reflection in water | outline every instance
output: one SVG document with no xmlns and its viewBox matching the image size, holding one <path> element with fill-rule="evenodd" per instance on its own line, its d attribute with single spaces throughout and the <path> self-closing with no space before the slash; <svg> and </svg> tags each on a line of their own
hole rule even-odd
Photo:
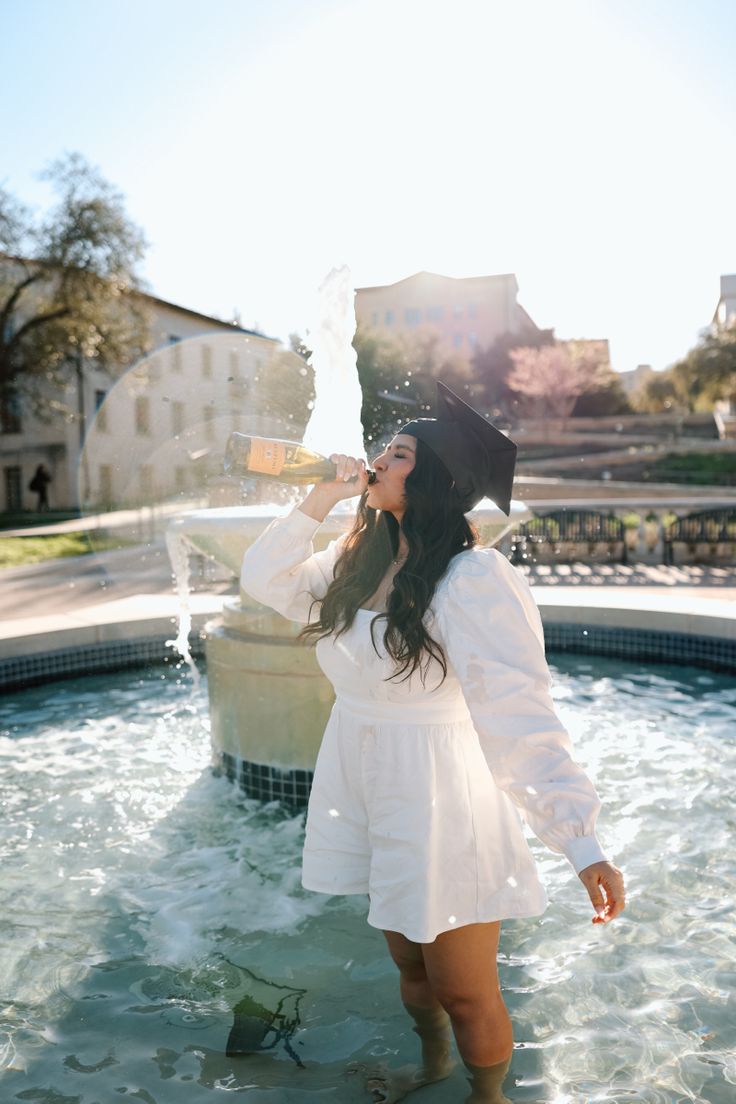
<svg viewBox="0 0 736 1104">
<path fill-rule="evenodd" d="M 418 1043 L 400 1003 L 397 976 L 380 933 L 365 924 L 365 897 L 332 898 L 303 891 L 298 877 L 304 818 L 250 801 L 209 771 L 206 688 L 193 688 L 181 669 L 78 679 L 5 697 L 0 759 L 3 972 L 0 987 L 5 1099 L 111 1101 L 121 1096 L 157 1104 L 201 1104 L 211 1091 L 247 1092 L 249 1101 L 366 1100 L 350 1067 L 399 1066 L 418 1060 Z M 735 1098 L 732 807 L 736 692 L 731 679 L 699 670 L 557 656 L 555 686 L 560 710 L 603 794 L 602 835 L 628 876 L 631 900 L 623 920 L 601 931 L 591 926 L 587 898 L 563 859 L 536 847 L 552 902 L 544 917 L 503 925 L 499 974 L 515 1026 L 516 1051 L 505 1091 L 512 1101 L 676 1104 L 681 1100 L 725 1104 Z M 446 1081 L 420 1090 L 427 1104 L 454 1104 L 468 1093 L 461 1066 Z"/>
</svg>

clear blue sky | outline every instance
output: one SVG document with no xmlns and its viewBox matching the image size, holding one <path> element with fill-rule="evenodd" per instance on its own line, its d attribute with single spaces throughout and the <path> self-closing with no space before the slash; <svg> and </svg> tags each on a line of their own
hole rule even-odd
<svg viewBox="0 0 736 1104">
<path fill-rule="evenodd" d="M 52 197 L 36 173 L 64 150 L 78 150 L 119 187 L 151 244 L 142 273 L 155 295 L 226 317 L 237 307 L 244 323 L 281 337 L 311 324 L 315 288 L 331 266 L 348 263 L 358 286 L 391 282 L 423 268 L 456 276 L 515 271 L 522 303 L 539 325 L 555 327 L 560 337 L 608 337 L 619 371 L 647 361 L 660 368 L 685 353 L 714 312 L 721 273 L 736 271 L 736 4 L 730 0 L 460 0 L 207 0 L 0 0 L 0 183 L 42 211 Z"/>
</svg>

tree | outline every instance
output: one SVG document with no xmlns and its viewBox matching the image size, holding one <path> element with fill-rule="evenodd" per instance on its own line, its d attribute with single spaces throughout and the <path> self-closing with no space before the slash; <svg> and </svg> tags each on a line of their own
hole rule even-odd
<svg viewBox="0 0 736 1104">
<path fill-rule="evenodd" d="M 677 392 L 676 385 L 670 370 L 664 370 L 652 374 L 632 395 L 631 401 L 635 410 L 642 413 L 686 413 L 689 409 L 688 405 L 681 402 Z"/>
<path fill-rule="evenodd" d="M 470 402 L 471 370 L 459 359 L 443 354 L 437 334 L 419 332 L 415 335 L 389 338 L 358 327 L 353 342 L 357 355 L 357 367 L 363 396 L 362 417 L 365 441 L 368 451 L 390 438 L 406 422 L 415 418 L 435 416 L 436 380 L 438 376 L 460 395 L 466 394 Z"/>
<path fill-rule="evenodd" d="M 554 344 L 554 330 L 539 330 L 530 326 L 520 333 L 506 333 L 499 336 L 492 345 L 476 351 L 472 363 L 474 397 L 478 407 L 484 409 L 491 417 L 511 419 L 517 411 L 519 403 L 518 395 L 509 387 L 508 380 L 514 366 L 510 353 L 517 348 L 536 348 Z"/>
<path fill-rule="evenodd" d="M 519 395 L 526 413 L 541 417 L 549 416 L 566 417 L 570 415 L 580 395 L 606 383 L 609 369 L 585 343 L 566 342 L 534 348 L 518 348 L 509 353 L 514 366 L 508 380 L 508 386 Z"/>
<path fill-rule="evenodd" d="M 673 365 L 670 370 L 677 396 L 692 411 L 710 411 L 718 400 L 736 401 L 736 320 L 732 320 L 730 325 L 706 330 L 697 345 L 681 360 Z"/>
<path fill-rule="evenodd" d="M 572 412 L 573 417 L 591 417 L 632 413 L 632 406 L 617 374 L 609 367 L 604 366 L 597 384 L 594 388 L 582 392 L 576 399 Z"/>
<path fill-rule="evenodd" d="M 682 359 L 650 379 L 634 396 L 634 403 L 637 409 L 648 412 L 671 411 L 683 412 L 712 411 L 716 401 L 736 402 L 736 321 L 732 320 L 730 324 L 704 331 L 698 344 Z"/>
<path fill-rule="evenodd" d="M 59 406 L 49 394 L 66 383 L 73 368 L 79 373 L 85 360 L 109 370 L 137 359 L 146 349 L 148 317 L 135 268 L 144 253 L 145 242 L 141 232 L 126 216 L 121 195 L 80 155 L 73 152 L 57 160 L 41 176 L 51 182 L 59 198 L 56 207 L 42 220 L 0 187 L 0 397 L 6 404 L 24 395 L 39 416 L 46 417 Z"/>
</svg>

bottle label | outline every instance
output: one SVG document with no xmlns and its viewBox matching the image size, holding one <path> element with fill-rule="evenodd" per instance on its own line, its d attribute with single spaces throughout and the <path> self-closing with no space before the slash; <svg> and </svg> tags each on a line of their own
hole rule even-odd
<svg viewBox="0 0 736 1104">
<path fill-rule="evenodd" d="M 248 461 L 248 470 L 262 474 L 279 475 L 283 469 L 286 459 L 286 447 L 284 443 L 268 439 L 252 437 Z"/>
</svg>

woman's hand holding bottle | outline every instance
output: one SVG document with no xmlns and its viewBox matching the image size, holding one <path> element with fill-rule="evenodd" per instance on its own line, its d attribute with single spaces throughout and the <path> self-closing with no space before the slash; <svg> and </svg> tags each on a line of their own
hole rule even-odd
<svg viewBox="0 0 736 1104">
<path fill-rule="evenodd" d="M 336 466 L 336 480 L 324 480 L 314 485 L 310 492 L 299 506 L 300 511 L 317 520 L 322 521 L 336 503 L 344 499 L 363 494 L 369 484 L 366 461 L 343 454 L 332 453 L 329 458 Z"/>
</svg>

